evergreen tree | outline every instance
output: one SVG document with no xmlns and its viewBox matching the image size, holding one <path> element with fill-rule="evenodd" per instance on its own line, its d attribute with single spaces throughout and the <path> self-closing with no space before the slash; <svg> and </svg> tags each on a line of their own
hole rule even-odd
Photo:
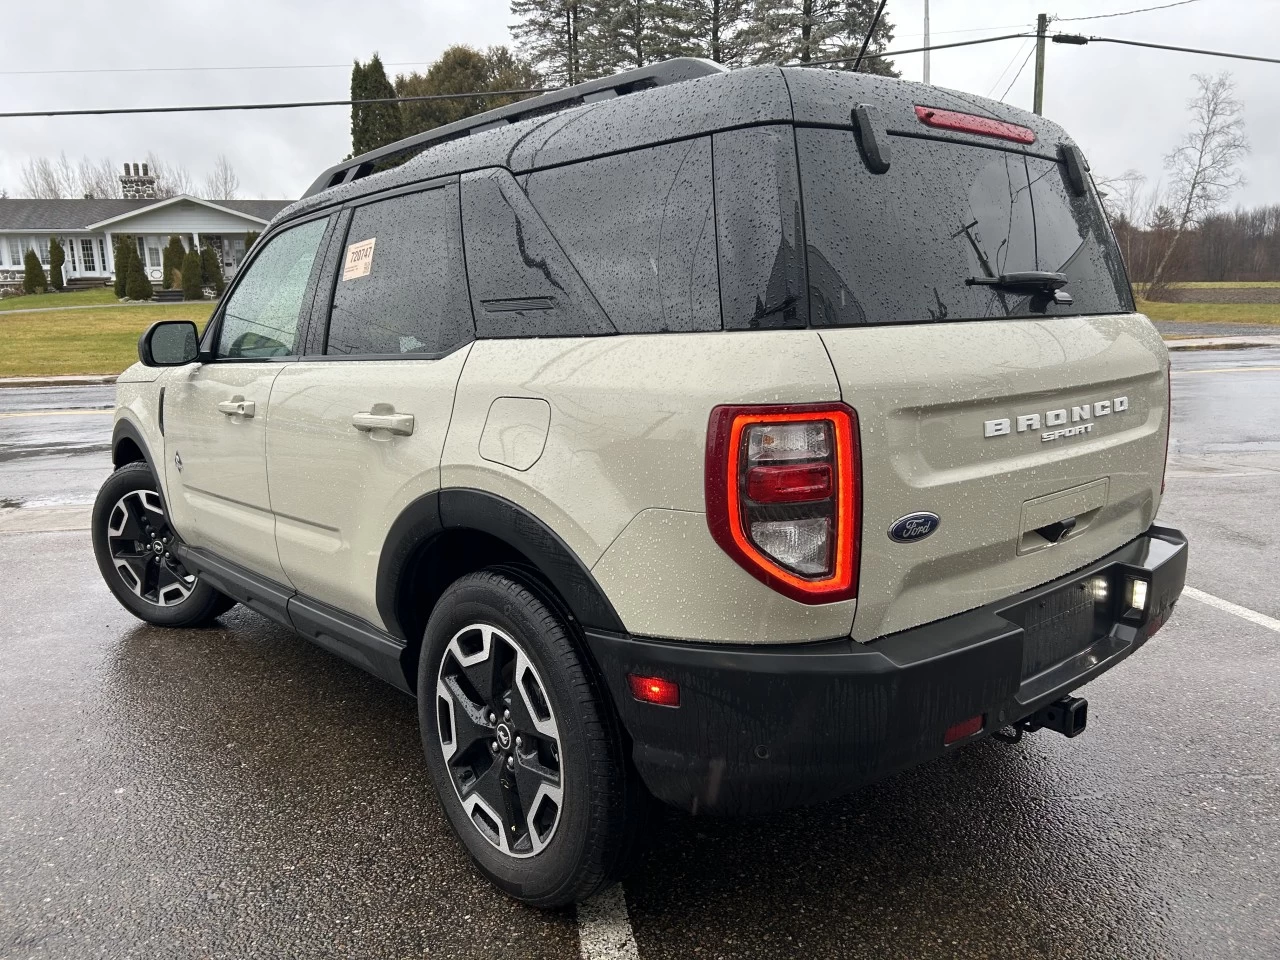
<svg viewBox="0 0 1280 960">
<path fill-rule="evenodd" d="M 24 268 L 23 291 L 27 294 L 42 293 L 48 290 L 48 281 L 38 255 L 34 249 L 28 249 L 24 258 Z"/>
<path fill-rule="evenodd" d="M 583 59 L 597 75 L 605 75 L 692 53 L 695 48 L 692 12 L 689 3 L 676 0 L 592 0 L 590 7 L 590 28 L 583 43 Z"/>
<path fill-rule="evenodd" d="M 182 239 L 176 235 L 170 235 L 167 246 L 162 253 L 162 289 L 171 289 L 174 284 L 173 272 L 181 270 L 182 262 L 186 252 Z"/>
<path fill-rule="evenodd" d="M 756 64 L 840 61 L 830 65 L 842 69 L 852 69 L 878 5 L 878 0 L 755 0 L 749 25 L 743 32 L 742 39 L 747 47 L 747 59 Z M 882 16 L 871 38 L 860 72 L 891 76 L 899 76 L 891 62 L 871 55 L 885 49 L 893 38 L 893 27 L 886 17 Z"/>
<path fill-rule="evenodd" d="M 425 74 L 400 75 L 396 78 L 395 89 L 398 96 L 419 96 L 463 92 L 482 92 L 489 90 L 527 89 L 539 86 L 541 79 L 531 66 L 515 57 L 506 46 L 494 46 L 483 52 L 463 45 L 456 45 L 447 49 Z M 522 99 L 517 96 L 412 102 L 401 103 L 404 136 L 435 128 Z"/>
<path fill-rule="evenodd" d="M 128 270 L 126 280 L 126 296 L 131 300 L 145 301 L 151 299 L 154 291 L 151 283 L 146 274 L 145 268 L 141 258 L 130 243 Z"/>
<path fill-rule="evenodd" d="M 203 286 L 201 276 L 201 255 L 193 249 L 186 253 L 182 265 L 182 287 L 184 300 L 203 300 Z"/>
<path fill-rule="evenodd" d="M 742 64 L 744 51 L 741 34 L 749 19 L 750 0 L 689 0 L 683 5 L 687 23 L 686 27 L 691 47 L 691 53 L 726 65 L 737 66 Z"/>
<path fill-rule="evenodd" d="M 206 243 L 202 246 L 200 255 L 201 267 L 201 281 L 203 285 L 214 287 L 217 296 L 221 296 L 225 286 L 225 280 L 223 276 L 220 257 L 210 244 Z"/>
<path fill-rule="evenodd" d="M 589 0 L 512 0 L 510 11 L 519 21 L 510 28 L 521 54 L 555 86 L 572 85 L 602 74 L 588 70 L 584 63 L 581 49 L 586 22 L 589 18 Z"/>
<path fill-rule="evenodd" d="M 257 241 L 260 235 L 258 232 L 252 232 L 252 231 L 245 234 L 245 249 L 247 253 Z"/>
<path fill-rule="evenodd" d="M 399 105 L 395 103 L 352 104 L 352 156 L 357 156 L 403 138 Z M 354 63 L 351 84 L 351 100 L 395 98 L 396 91 L 387 77 L 380 57 L 376 52 L 367 64 Z"/>
<path fill-rule="evenodd" d="M 115 268 L 114 283 L 114 292 L 117 299 L 124 299 L 127 294 L 127 281 L 130 257 L 131 252 L 135 252 L 132 239 L 126 236 L 115 236 L 113 244 L 113 256 Z"/>
<path fill-rule="evenodd" d="M 55 238 L 50 238 L 50 257 L 49 282 L 52 289 L 59 291 L 64 290 L 63 266 L 65 262 L 65 252 L 59 241 Z"/>
</svg>

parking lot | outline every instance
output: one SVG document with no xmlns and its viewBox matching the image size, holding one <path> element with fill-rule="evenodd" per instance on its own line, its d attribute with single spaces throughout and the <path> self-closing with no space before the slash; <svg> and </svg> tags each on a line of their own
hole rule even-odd
<svg viewBox="0 0 1280 960">
<path fill-rule="evenodd" d="M 1191 541 L 1189 588 L 1169 625 L 1139 654 L 1088 687 L 1090 729 L 1073 741 L 1043 731 L 1012 746 L 988 740 L 835 802 L 748 822 L 658 816 L 638 871 L 600 903 L 579 912 L 538 913 L 503 898 L 471 869 L 434 799 L 421 758 L 414 701 L 241 607 L 207 631 L 165 631 L 142 625 L 120 608 L 101 583 L 88 542 L 86 505 L 108 469 L 111 387 L 0 389 L 0 955 L 7 957 L 742 957 L 1260 957 L 1280 957 L 1280 596 L 1275 582 L 1280 556 L 1280 348 L 1175 352 L 1173 439 L 1161 522 L 1182 528 Z"/>
</svg>

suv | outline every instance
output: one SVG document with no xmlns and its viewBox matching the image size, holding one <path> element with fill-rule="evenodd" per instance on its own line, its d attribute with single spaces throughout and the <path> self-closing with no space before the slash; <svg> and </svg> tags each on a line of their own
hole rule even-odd
<svg viewBox="0 0 1280 960">
<path fill-rule="evenodd" d="M 125 608 L 154 625 L 195 626 L 240 602 L 417 697 L 428 771 L 454 830 L 481 870 L 508 894 L 542 907 L 582 900 L 622 872 L 650 796 L 693 813 L 753 814 L 833 797 L 1001 730 L 1083 730 L 1086 704 L 1068 694 L 1136 651 L 1167 619 L 1184 585 L 1187 543 L 1179 532 L 1157 526 L 1168 435 L 1168 352 L 1136 308 L 1082 154 L 1055 124 L 987 99 L 885 78 L 816 69 L 757 68 L 730 72 L 702 60 L 677 60 L 566 89 L 431 131 L 330 169 L 260 237 L 201 335 L 191 323 L 155 323 L 140 340 L 140 362 L 119 377 L 111 475 L 94 506 L 92 539 L 103 577 Z"/>
</svg>

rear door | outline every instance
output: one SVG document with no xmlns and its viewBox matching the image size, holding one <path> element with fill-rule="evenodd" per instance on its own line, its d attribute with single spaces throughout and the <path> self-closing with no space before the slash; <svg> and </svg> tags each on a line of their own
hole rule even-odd
<svg viewBox="0 0 1280 960">
<path fill-rule="evenodd" d="M 441 455 L 459 376 L 474 334 L 462 248 L 457 178 L 431 188 L 368 199 L 343 214 L 349 224 L 319 298 L 308 354 L 281 372 L 274 385 L 267 434 L 267 467 L 276 519 L 276 539 L 281 563 L 298 592 L 379 624 L 375 592 L 380 551 L 394 520 L 411 501 L 438 488 Z"/>
<path fill-rule="evenodd" d="M 212 319 L 206 345 L 212 348 L 213 360 L 184 367 L 167 380 L 164 402 L 165 456 L 171 510 L 176 528 L 189 544 L 208 549 L 278 583 L 286 580 L 277 555 L 266 467 L 265 423 L 272 386 L 279 373 L 301 350 L 301 326 L 310 308 L 329 217 L 319 217 L 269 236 L 246 267 Z"/>
<path fill-rule="evenodd" d="M 830 353 L 845 399 L 859 412 L 863 467 L 863 555 L 854 637 L 866 640 L 973 608 L 1073 571 L 1138 535 L 1154 521 L 1161 491 L 1167 416 L 1167 352 L 1149 322 L 1135 313 L 1119 256 L 1092 189 L 1072 191 L 1066 167 L 1045 150 L 892 135 L 890 169 L 871 173 L 850 130 L 802 128 L 796 131 L 805 213 L 811 317 Z M 1024 271 L 1063 272 L 1071 302 L 1056 302 L 1049 292 L 1017 291 L 971 282 Z M 914 512 L 938 516 L 936 532 L 921 537 L 933 524 L 897 523 Z"/>
</svg>

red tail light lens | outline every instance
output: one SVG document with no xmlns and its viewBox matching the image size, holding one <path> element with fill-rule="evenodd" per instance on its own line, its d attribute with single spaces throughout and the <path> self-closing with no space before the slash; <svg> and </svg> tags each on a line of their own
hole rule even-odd
<svg viewBox="0 0 1280 960">
<path fill-rule="evenodd" d="M 854 597 L 857 591 L 860 496 L 860 456 L 856 415 L 851 408 L 839 403 L 777 406 L 724 406 L 713 409 L 709 425 L 706 471 L 706 498 L 710 531 L 721 547 L 748 571 L 774 589 L 802 603 L 822 603 Z"/>
<path fill-rule="evenodd" d="M 998 138 L 1024 144 L 1030 144 L 1036 141 L 1036 135 L 1030 128 L 981 116 L 917 105 L 914 112 L 922 123 L 937 128 Z"/>
<path fill-rule="evenodd" d="M 666 679 L 628 674 L 627 678 L 633 697 L 637 700 L 662 706 L 678 707 L 680 700 L 679 688 L 677 684 Z"/>
</svg>

